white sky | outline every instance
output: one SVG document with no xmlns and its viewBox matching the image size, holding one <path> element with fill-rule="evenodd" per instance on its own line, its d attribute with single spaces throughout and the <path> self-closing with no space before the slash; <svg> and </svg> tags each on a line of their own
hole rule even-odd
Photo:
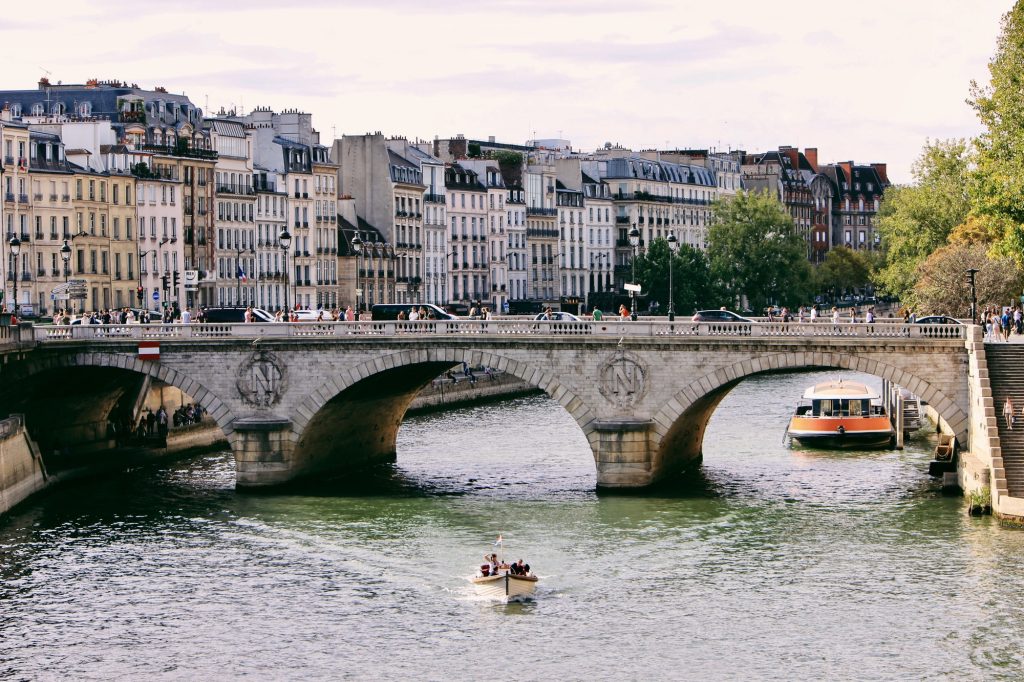
<svg viewBox="0 0 1024 682">
<path fill-rule="evenodd" d="M 784 145 L 819 147 L 819 161 L 888 162 L 891 180 L 909 182 L 909 168 L 926 139 L 971 136 L 980 129 L 966 101 L 970 79 L 988 82 L 987 62 L 994 52 L 1001 15 L 1012 7 L 1012 0 L 866 0 L 842 4 L 818 0 L 698 2 L 676 0 L 244 0 L 236 3 L 178 0 L 158 4 L 143 0 L 57 0 L 39 5 L 29 2 L 6 3 L 0 17 L 0 88 L 33 88 L 47 70 L 52 82 L 83 83 L 87 78 L 117 79 L 184 93 L 205 110 L 262 106 L 308 110 L 326 144 L 335 134 L 372 132 L 426 138 L 459 135 L 517 143 L 533 138 L 564 137 L 585 151 L 611 140 L 635 149 L 666 146 L 734 148 L 761 151 Z"/>
</svg>

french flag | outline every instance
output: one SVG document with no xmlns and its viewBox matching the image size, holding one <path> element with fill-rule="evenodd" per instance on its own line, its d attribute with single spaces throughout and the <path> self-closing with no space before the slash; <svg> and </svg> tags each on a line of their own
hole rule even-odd
<svg viewBox="0 0 1024 682">
<path fill-rule="evenodd" d="M 236 273 L 237 278 L 243 282 L 247 282 L 247 278 L 246 274 L 239 264 Z"/>
</svg>

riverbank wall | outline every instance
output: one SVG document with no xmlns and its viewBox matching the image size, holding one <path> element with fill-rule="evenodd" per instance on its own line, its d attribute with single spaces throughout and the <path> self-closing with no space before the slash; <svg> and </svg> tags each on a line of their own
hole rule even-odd
<svg viewBox="0 0 1024 682">
<path fill-rule="evenodd" d="M 476 374 L 473 379 L 461 374 L 435 379 L 414 398 L 407 412 L 409 414 L 454 408 L 479 403 L 538 393 L 539 389 L 511 375 L 499 372 L 490 375 L 483 373 Z"/>
<path fill-rule="evenodd" d="M 0 421 L 0 514 L 4 513 L 30 496 L 44 489 L 49 482 L 45 467 L 37 447 L 28 435 L 21 415 L 13 415 Z"/>
</svg>

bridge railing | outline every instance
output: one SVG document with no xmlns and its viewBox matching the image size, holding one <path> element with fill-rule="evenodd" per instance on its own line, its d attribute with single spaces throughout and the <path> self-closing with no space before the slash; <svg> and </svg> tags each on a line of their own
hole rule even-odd
<svg viewBox="0 0 1024 682">
<path fill-rule="evenodd" d="M 109 341 L 139 340 L 170 341 L 193 339 L 268 338 L 348 338 L 354 336 L 393 337 L 451 335 L 530 336 L 585 337 L 589 336 L 658 337 L 804 338 L 809 337 L 861 338 L 908 338 L 941 340 L 964 339 L 968 327 L 964 325 L 908 324 L 898 323 L 789 323 L 633 321 L 614 319 L 599 322 L 587 321 L 572 322 L 525 320 L 383 321 L 224 324 L 157 324 L 38 326 L 33 328 L 34 340 L 41 343 L 84 340 Z"/>
</svg>

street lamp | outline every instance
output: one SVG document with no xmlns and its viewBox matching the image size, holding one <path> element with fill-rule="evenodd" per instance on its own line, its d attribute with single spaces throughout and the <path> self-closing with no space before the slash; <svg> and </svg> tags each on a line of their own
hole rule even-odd
<svg viewBox="0 0 1024 682">
<path fill-rule="evenodd" d="M 290 312 L 288 295 L 289 279 L 288 264 L 287 259 L 292 237 L 284 226 L 279 234 L 279 239 L 280 247 L 283 253 L 285 282 L 284 283 L 284 296 L 286 321 L 290 321 Z"/>
<path fill-rule="evenodd" d="M 357 315 L 361 312 L 363 305 L 363 301 L 365 297 L 360 286 L 360 263 L 363 245 L 363 241 L 359 237 L 356 233 L 350 242 L 353 252 L 357 255 L 355 272 L 356 278 L 356 311 Z"/>
<path fill-rule="evenodd" d="M 65 239 L 61 248 L 59 251 L 61 259 L 62 259 L 65 279 L 65 283 L 68 283 L 70 271 L 69 264 L 71 258 L 72 250 L 67 239 Z"/>
<path fill-rule="evenodd" d="M 668 321 L 673 322 L 675 317 L 673 289 L 673 261 L 679 248 L 679 243 L 674 233 L 669 233 L 667 239 L 670 251 L 669 262 L 669 291 L 668 314 Z"/>
<path fill-rule="evenodd" d="M 17 289 L 18 277 L 18 257 L 20 253 L 21 242 L 17 237 L 13 237 L 8 241 L 13 263 L 13 292 L 14 296 L 13 311 L 14 317 L 17 318 L 18 314 L 18 293 Z"/>
<path fill-rule="evenodd" d="M 978 324 L 976 309 L 977 304 L 976 295 L 976 286 L 975 275 L 980 271 L 977 269 L 971 268 L 967 270 L 968 282 L 971 288 L 971 314 L 972 324 Z"/>
<path fill-rule="evenodd" d="M 633 254 L 631 261 L 631 267 L 632 271 L 631 280 L 631 284 L 635 286 L 635 261 L 637 257 L 640 240 L 640 232 L 634 223 L 628 234 L 628 240 L 632 248 Z M 636 321 L 638 317 L 636 309 L 636 293 L 635 289 L 630 289 L 631 306 L 630 317 L 632 321 Z"/>
</svg>

